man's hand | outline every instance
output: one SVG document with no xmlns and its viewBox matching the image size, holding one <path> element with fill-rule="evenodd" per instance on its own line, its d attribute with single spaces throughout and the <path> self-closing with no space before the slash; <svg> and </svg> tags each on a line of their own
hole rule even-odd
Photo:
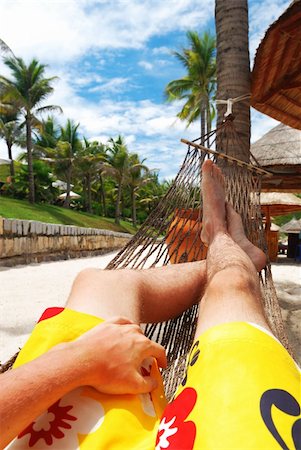
<svg viewBox="0 0 301 450">
<path fill-rule="evenodd" d="M 115 318 L 117 319 L 108 320 L 85 333 L 79 338 L 71 343 L 67 344 L 74 353 L 80 373 L 80 383 L 92 386 L 101 392 L 111 394 L 139 394 L 152 391 L 156 386 L 156 381 L 149 376 L 142 376 L 141 371 L 142 362 L 147 358 L 152 357 L 156 359 L 160 367 L 166 367 L 167 362 L 164 348 L 160 345 L 152 341 L 145 337 L 140 327 L 129 320 L 124 318 Z"/>
</svg>

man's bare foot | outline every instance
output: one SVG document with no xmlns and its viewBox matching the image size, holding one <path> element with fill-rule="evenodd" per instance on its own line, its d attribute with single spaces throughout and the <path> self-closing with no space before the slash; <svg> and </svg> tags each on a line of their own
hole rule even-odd
<svg viewBox="0 0 301 450">
<path fill-rule="evenodd" d="M 201 235 L 201 239 L 206 245 L 210 244 L 216 235 L 220 232 L 227 233 L 226 222 L 225 195 L 224 178 L 220 169 L 210 160 L 206 160 L 203 164 L 202 169 L 202 185 L 203 207 L 203 223 Z"/>
<path fill-rule="evenodd" d="M 247 254 L 252 261 L 258 271 L 262 270 L 266 264 L 266 256 L 264 252 L 250 242 L 247 238 L 245 234 L 241 218 L 240 216 L 228 202 L 226 208 L 226 212 L 228 232 L 236 244 L 238 244 L 243 251 Z"/>
</svg>

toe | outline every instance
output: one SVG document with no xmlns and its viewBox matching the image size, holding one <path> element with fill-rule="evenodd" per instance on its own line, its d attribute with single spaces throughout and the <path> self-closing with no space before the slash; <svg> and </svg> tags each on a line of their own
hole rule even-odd
<svg viewBox="0 0 301 450">
<path fill-rule="evenodd" d="M 212 172 L 214 165 L 213 167 L 213 162 L 209 159 L 205 161 L 204 162 L 202 166 L 202 171 L 203 173 L 207 173 Z"/>
</svg>

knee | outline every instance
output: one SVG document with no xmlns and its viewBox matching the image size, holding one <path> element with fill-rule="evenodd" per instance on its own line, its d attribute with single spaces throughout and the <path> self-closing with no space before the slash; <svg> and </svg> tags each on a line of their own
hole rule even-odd
<svg viewBox="0 0 301 450">
<path fill-rule="evenodd" d="M 243 292 L 257 291 L 259 287 L 259 283 L 257 275 L 249 272 L 245 268 L 232 266 L 231 268 L 222 270 L 215 275 L 214 280 L 215 284 L 219 286 L 219 289 L 226 290 L 233 290 Z"/>
<path fill-rule="evenodd" d="M 91 281 L 91 279 L 94 279 L 99 276 L 99 271 L 100 273 L 101 269 L 89 268 L 85 268 L 78 273 L 74 281 L 74 284 L 83 284 L 87 283 Z"/>
<path fill-rule="evenodd" d="M 90 286 L 94 285 L 105 286 L 110 286 L 112 290 L 117 289 L 126 289 L 129 287 L 133 290 L 139 286 L 140 279 L 137 271 L 130 269 L 110 270 L 104 269 L 90 268 L 86 268 L 79 272 L 79 273 L 75 279 L 74 284 L 83 286 L 84 285 Z"/>
</svg>

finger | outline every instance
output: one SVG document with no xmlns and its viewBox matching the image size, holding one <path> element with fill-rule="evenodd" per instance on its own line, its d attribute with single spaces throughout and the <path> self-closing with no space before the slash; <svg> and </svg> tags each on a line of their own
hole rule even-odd
<svg viewBox="0 0 301 450">
<path fill-rule="evenodd" d="M 156 358 L 158 365 L 162 368 L 166 368 L 167 366 L 167 359 L 166 352 L 164 348 L 164 347 L 159 344 L 152 341 L 151 340 L 151 344 L 149 347 L 147 351 L 147 356 L 151 356 L 155 358 Z"/>
</svg>

